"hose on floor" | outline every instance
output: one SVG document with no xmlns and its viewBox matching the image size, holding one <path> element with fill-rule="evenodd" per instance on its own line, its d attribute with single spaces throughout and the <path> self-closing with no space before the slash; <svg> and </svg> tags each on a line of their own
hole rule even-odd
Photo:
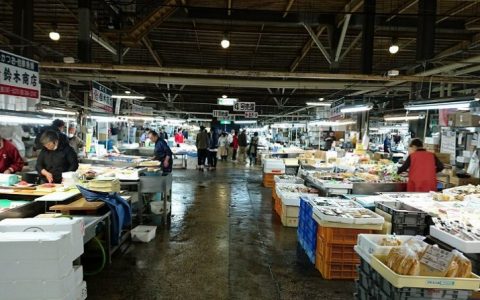
<svg viewBox="0 0 480 300">
<path fill-rule="evenodd" d="M 94 237 L 93 240 L 95 241 L 99 248 L 102 255 L 102 262 L 99 268 L 93 271 L 89 272 L 84 272 L 84 275 L 91 276 L 98 274 L 103 270 L 106 264 L 107 259 L 106 254 L 106 252 L 100 240 L 96 237 Z"/>
</svg>

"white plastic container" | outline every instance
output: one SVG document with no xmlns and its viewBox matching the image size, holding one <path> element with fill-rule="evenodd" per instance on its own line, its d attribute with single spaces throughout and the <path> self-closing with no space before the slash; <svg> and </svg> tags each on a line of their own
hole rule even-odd
<svg viewBox="0 0 480 300">
<path fill-rule="evenodd" d="M 435 238 L 455 248 L 464 253 L 480 253 L 480 241 L 466 241 L 455 236 L 449 233 L 437 228 L 434 226 L 430 226 L 430 235 Z"/>
<path fill-rule="evenodd" d="M 135 241 L 147 243 L 154 239 L 156 234 L 156 228 L 158 227 L 154 226 L 139 225 L 134 228 L 131 231 L 132 240 Z"/>
<path fill-rule="evenodd" d="M 381 246 L 380 243 L 382 239 L 387 237 L 391 237 L 391 235 L 387 235 L 365 234 L 359 234 L 357 244 L 358 248 L 365 253 L 370 255 L 381 256 L 387 256 L 393 246 Z M 400 235 L 395 237 L 403 243 L 412 238 L 414 236 Z"/>
<path fill-rule="evenodd" d="M 12 218 L 0 221 L 0 232 L 25 232 L 23 231 L 32 232 L 72 232 L 69 236 L 70 240 L 70 246 L 64 248 L 64 253 L 69 249 L 70 251 L 69 260 L 73 261 L 83 254 L 84 250 L 84 244 L 83 239 L 85 228 L 84 223 L 82 218 L 21 218 Z"/>
<path fill-rule="evenodd" d="M 264 167 L 263 172 L 266 173 L 284 174 L 285 172 L 285 165 L 281 159 L 265 159 L 264 163 Z"/>
</svg>

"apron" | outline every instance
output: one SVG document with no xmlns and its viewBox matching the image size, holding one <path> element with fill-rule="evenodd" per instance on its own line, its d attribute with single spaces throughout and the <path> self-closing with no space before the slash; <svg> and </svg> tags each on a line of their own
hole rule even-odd
<svg viewBox="0 0 480 300">
<path fill-rule="evenodd" d="M 410 155 L 410 160 L 409 177 L 407 185 L 407 192 L 424 192 L 437 191 L 436 167 L 435 162 L 435 158 L 434 154 L 427 151 L 416 151 Z"/>
</svg>

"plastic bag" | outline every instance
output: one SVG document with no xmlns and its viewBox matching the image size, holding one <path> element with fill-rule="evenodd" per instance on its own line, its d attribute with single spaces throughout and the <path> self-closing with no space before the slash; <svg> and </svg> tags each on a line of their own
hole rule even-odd
<svg viewBox="0 0 480 300">
<path fill-rule="evenodd" d="M 419 275 L 420 271 L 420 263 L 418 255 L 413 249 L 405 245 L 406 246 L 392 248 L 387 257 L 386 264 L 389 268 L 395 272 L 400 275 L 406 275 L 415 276 Z"/>
<path fill-rule="evenodd" d="M 475 178 L 480 178 L 480 164 L 479 166 L 480 161 L 478 157 L 476 152 L 474 152 L 469 163 L 469 165 L 466 172 Z"/>
<path fill-rule="evenodd" d="M 467 258 L 460 252 L 456 250 L 452 250 L 454 257 L 449 267 L 447 272 L 446 277 L 465 278 L 469 277 L 472 271 L 472 265 L 471 261 Z"/>
</svg>

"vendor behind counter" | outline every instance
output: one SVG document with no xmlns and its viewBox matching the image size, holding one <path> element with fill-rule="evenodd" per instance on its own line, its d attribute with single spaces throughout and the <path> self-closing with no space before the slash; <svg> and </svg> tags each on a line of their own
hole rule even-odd
<svg viewBox="0 0 480 300">
<path fill-rule="evenodd" d="M 0 136 L 0 173 L 8 174 L 12 174 L 21 171 L 24 165 L 24 162 L 19 152 L 15 146 L 9 141 Z"/>
<path fill-rule="evenodd" d="M 43 147 L 38 157 L 36 168 L 40 176 L 40 181 L 44 183 L 46 182 L 53 183 L 62 183 L 62 172 L 76 171 L 78 168 L 78 156 L 65 138 L 60 138 L 61 133 L 53 130 L 47 130 L 42 133 L 39 141 Z"/>
</svg>

